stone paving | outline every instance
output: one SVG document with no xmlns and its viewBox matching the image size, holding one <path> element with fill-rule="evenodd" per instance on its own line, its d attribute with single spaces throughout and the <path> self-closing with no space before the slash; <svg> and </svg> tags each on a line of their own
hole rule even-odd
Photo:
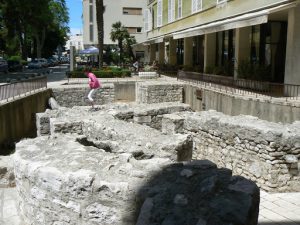
<svg viewBox="0 0 300 225">
<path fill-rule="evenodd" d="M 300 193 L 268 193 L 261 191 L 260 209 L 259 216 L 259 225 L 300 225 Z M 2 188 L 0 191 L 0 225 L 25 225 L 22 220 L 19 216 L 19 210 L 18 206 L 17 199 L 18 198 L 16 188 Z"/>
</svg>

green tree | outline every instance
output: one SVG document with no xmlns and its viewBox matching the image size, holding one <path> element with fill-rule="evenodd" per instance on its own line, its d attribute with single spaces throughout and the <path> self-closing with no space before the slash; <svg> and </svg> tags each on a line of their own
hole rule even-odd
<svg viewBox="0 0 300 225">
<path fill-rule="evenodd" d="M 120 61 L 124 60 L 123 59 L 123 42 L 129 35 L 127 29 L 123 26 L 121 22 L 120 21 L 113 24 L 112 25 L 112 29 L 110 35 L 113 42 L 117 41 L 119 49 L 120 57 Z"/>
<path fill-rule="evenodd" d="M 25 59 L 29 53 L 28 54 L 28 49 L 36 49 L 35 53 L 37 57 L 41 57 L 44 45 L 47 35 L 51 32 L 59 30 L 61 32 L 54 32 L 55 34 L 60 36 L 59 41 L 62 43 L 66 41 L 61 36 L 66 36 L 69 29 L 67 26 L 68 19 L 69 21 L 65 0 L 14 0 L 6 1 L 0 0 L 0 10 L 4 26 L 7 31 L 5 35 L 5 39 L 8 40 L 5 47 L 5 51 L 14 50 L 15 53 L 19 53 Z"/>
<path fill-rule="evenodd" d="M 126 52 L 126 56 L 128 57 L 130 61 L 134 61 L 133 60 L 135 57 L 133 53 L 132 45 L 136 44 L 137 43 L 135 37 L 130 35 L 128 32 L 128 35 L 126 35 L 123 45 L 124 45 L 124 51 Z"/>
<path fill-rule="evenodd" d="M 103 4 L 103 0 L 96 0 L 96 12 L 97 28 L 98 40 L 99 58 L 99 68 L 101 69 L 103 65 L 103 58 L 104 40 L 104 23 L 103 14 L 105 10 L 105 8 Z"/>
</svg>

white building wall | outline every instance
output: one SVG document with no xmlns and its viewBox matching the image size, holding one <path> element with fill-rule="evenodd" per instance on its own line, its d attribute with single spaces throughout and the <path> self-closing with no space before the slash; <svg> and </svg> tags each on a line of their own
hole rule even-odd
<svg viewBox="0 0 300 225">
<path fill-rule="evenodd" d="M 78 35 L 73 35 L 69 37 L 69 39 L 66 43 L 66 47 L 65 45 L 66 50 L 70 50 L 70 46 L 74 46 L 76 51 L 80 51 L 80 50 L 84 49 L 83 40 L 83 35 L 81 34 L 76 34 Z"/>
<path fill-rule="evenodd" d="M 104 16 L 104 44 L 117 44 L 112 42 L 110 38 L 110 33 L 112 28 L 112 24 L 113 24 L 119 21 L 126 27 L 141 27 L 142 29 L 141 33 L 131 34 L 136 37 L 137 42 L 143 42 L 146 38 L 144 31 L 143 24 L 143 15 L 123 15 L 123 7 L 141 8 L 145 9 L 147 4 L 147 0 L 104 0 L 105 9 Z M 95 0 L 91 1 L 93 5 L 93 21 L 94 22 L 90 23 L 89 10 L 90 0 L 83 0 L 83 40 L 85 46 L 90 45 L 98 45 L 97 35 L 96 12 Z M 90 41 L 90 27 L 91 23 L 93 26 L 93 41 Z"/>
</svg>

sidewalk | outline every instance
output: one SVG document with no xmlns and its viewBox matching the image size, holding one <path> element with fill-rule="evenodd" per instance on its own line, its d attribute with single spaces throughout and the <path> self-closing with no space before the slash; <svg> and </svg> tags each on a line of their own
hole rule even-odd
<svg viewBox="0 0 300 225">
<path fill-rule="evenodd" d="M 272 193 L 272 194 L 261 191 L 260 194 L 260 202 L 259 221 L 259 225 L 300 225 L 300 193 Z"/>
<path fill-rule="evenodd" d="M 300 225 L 300 193 L 274 193 L 270 194 L 263 191 L 260 192 L 261 197 L 260 202 L 259 225 Z M 2 188 L 0 191 L 0 225 L 26 225 L 22 221 L 19 216 L 19 210 L 17 200 L 17 193 L 16 188 Z"/>
</svg>

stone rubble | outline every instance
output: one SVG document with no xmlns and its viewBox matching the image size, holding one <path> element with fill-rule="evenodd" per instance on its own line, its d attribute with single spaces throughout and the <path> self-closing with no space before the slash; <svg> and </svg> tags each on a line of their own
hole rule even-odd
<svg viewBox="0 0 300 225">
<path fill-rule="evenodd" d="M 15 186 L 15 181 L 14 170 L 13 166 L 11 162 L 11 156 L 0 156 L 0 188 L 4 188 L 13 187 Z"/>
<path fill-rule="evenodd" d="M 88 107 L 74 107 L 70 109 L 61 108 L 38 115 L 37 123 L 44 132 L 39 133 L 39 137 L 22 141 L 17 144 L 14 156 L 14 164 L 17 188 L 20 198 L 21 211 L 28 224 L 63 225 L 81 224 L 90 225 L 94 224 L 109 225 L 131 225 L 136 224 L 151 225 L 162 224 L 166 225 L 207 224 L 242 224 L 253 225 L 257 223 L 259 204 L 259 190 L 255 183 L 238 176 L 232 176 L 230 169 L 220 169 L 213 163 L 207 160 L 191 161 L 193 146 L 192 134 L 176 133 L 168 133 L 172 128 L 164 129 L 162 120 L 165 114 L 177 112 L 186 113 L 190 110 L 185 104 L 171 104 L 151 105 L 117 104 L 100 106 L 99 111 L 93 112 L 88 111 Z M 133 118 L 151 115 L 151 120 L 146 123 Z M 168 120 L 183 121 L 177 116 L 167 116 Z M 156 129 L 144 125 L 151 125 L 156 123 L 161 125 L 153 125 Z M 43 123 L 44 118 L 48 118 L 47 123 Z M 160 123 L 156 118 L 160 115 Z M 162 133 L 159 129 L 167 131 Z M 174 125 L 174 129 L 180 128 Z"/>
</svg>

